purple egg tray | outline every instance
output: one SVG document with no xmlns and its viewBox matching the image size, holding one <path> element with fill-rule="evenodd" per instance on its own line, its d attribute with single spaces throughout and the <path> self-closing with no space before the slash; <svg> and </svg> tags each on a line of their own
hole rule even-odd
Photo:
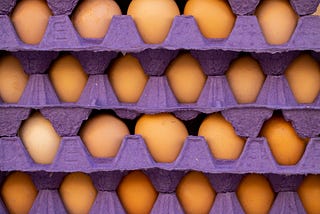
<svg viewBox="0 0 320 214">
<path fill-rule="evenodd" d="M 153 206 L 151 213 L 184 213 L 181 205 L 176 195 L 175 190 L 181 179 L 188 171 L 170 171 L 155 169 L 142 170 L 150 179 L 158 194 L 158 196 Z M 28 172 L 31 176 L 39 192 L 29 213 L 67 213 L 59 194 L 59 187 L 67 173 L 51 173 L 39 171 L 40 172 Z M 113 171 L 111 172 L 95 172 L 89 174 L 98 192 L 97 196 L 89 213 L 113 213 L 111 214 L 125 213 L 116 191 L 119 184 L 128 171 Z M 305 176 L 299 175 L 287 175 L 263 174 L 269 181 L 276 195 L 270 211 L 270 213 L 306 213 L 300 200 L 299 196 L 296 191 Z M 236 194 L 237 188 L 244 174 L 218 174 L 205 173 L 217 195 L 209 213 L 244 213 Z M 0 182 L 4 180 L 9 173 L 7 172 L 0 172 Z M 7 213 L 6 209 L 0 199 L 0 213 Z"/>
</svg>

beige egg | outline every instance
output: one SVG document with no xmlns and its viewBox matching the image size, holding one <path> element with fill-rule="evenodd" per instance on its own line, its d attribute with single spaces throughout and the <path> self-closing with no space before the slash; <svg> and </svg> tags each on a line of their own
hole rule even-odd
<svg viewBox="0 0 320 214">
<path fill-rule="evenodd" d="M 1 192 L 1 196 L 3 201 L 7 208 L 10 213 L 28 214 L 33 205 L 34 202 L 37 196 L 38 192 L 30 176 L 24 173 L 20 172 L 13 172 L 6 178 L 2 186 Z"/>
<path fill-rule="evenodd" d="M 114 116 L 106 114 L 101 114 L 93 117 L 86 121 L 84 125 L 80 131 L 80 136 L 82 140 L 86 146 L 88 150 L 93 157 L 102 158 L 108 158 L 115 157 L 118 151 L 125 136 L 130 134 L 126 124 L 119 119 Z"/>
<path fill-rule="evenodd" d="M 116 2 L 112 0 L 83 0 L 75 10 L 72 17 L 72 21 L 76 29 L 79 33 L 81 37 L 86 38 L 93 38 L 97 39 L 102 38 L 106 35 L 113 16 L 122 14 L 120 9 Z"/>
<path fill-rule="evenodd" d="M 49 120 L 42 116 L 40 112 L 34 112 L 28 119 L 24 121 L 19 131 L 19 135 L 26 149 L 35 163 L 42 164 L 51 164 L 53 161 L 59 148 L 61 138 L 56 132 Z"/>
<path fill-rule="evenodd" d="M 179 154 L 182 147 L 188 135 L 188 131 L 182 122 L 178 119 L 172 115 L 168 113 L 159 113 L 161 114 L 149 115 L 144 115 L 140 117 L 136 124 L 135 129 L 135 134 L 138 134 L 142 136 L 151 154 L 155 161 L 160 162 L 172 162 L 176 159 Z"/>
<path fill-rule="evenodd" d="M 255 13 L 257 17 L 259 23 L 263 34 L 267 42 L 272 45 L 280 45 L 286 43 L 290 40 L 291 36 L 293 33 L 297 24 L 299 17 L 290 4 L 288 0 L 263 0 L 258 6 Z"/>
<path fill-rule="evenodd" d="M 171 27 L 174 17 L 180 15 L 179 9 L 174 0 L 132 0 L 129 6 L 127 11 L 127 15 L 130 15 L 133 19 L 140 34 L 145 43 L 156 44 L 163 42 L 167 36 Z"/>
<path fill-rule="evenodd" d="M 139 99 L 143 91 L 148 80 L 148 76 L 145 74 L 143 69 L 138 59 L 129 54 L 124 55 L 126 56 L 121 56 L 120 58 L 116 59 L 110 68 L 108 74 L 110 82 L 117 96 L 119 101 L 122 102 L 136 103 Z"/>
<path fill-rule="evenodd" d="M 197 23 L 201 32 L 204 36 L 208 38 L 223 39 L 228 37 L 232 30 L 234 26 L 236 17 L 230 7 L 227 0 L 188 0 L 185 6 L 184 11 L 184 15 L 189 15 L 193 16 Z"/>
<path fill-rule="evenodd" d="M 189 53 L 181 54 L 171 62 L 167 69 L 165 74 L 167 77 L 170 86 L 179 103 L 193 103 L 197 101 L 201 93 L 207 78 L 203 71 L 201 66 L 197 60 Z"/>
<path fill-rule="evenodd" d="M 287 79 L 295 98 L 298 103 L 313 103 L 317 97 L 319 93 L 320 89 L 320 67 L 317 61 L 307 54 L 302 54 L 294 60 L 285 71 L 285 76 Z"/>
<path fill-rule="evenodd" d="M 0 60 L 0 96 L 3 101 L 7 103 L 17 103 L 23 93 L 28 81 L 28 75 L 25 73 L 23 68 L 18 59 L 11 55 L 6 55 L 8 56 L 1 57 Z"/>
<path fill-rule="evenodd" d="M 246 214 L 257 214 L 255 213 L 263 214 L 267 214 L 270 210 L 272 206 L 275 197 L 275 193 L 274 193 L 270 184 L 266 177 L 262 175 L 255 174 L 251 174 L 245 176 L 241 181 L 237 189 L 236 193 L 239 201 L 242 207 Z"/>
<path fill-rule="evenodd" d="M 81 172 L 75 172 L 67 175 L 63 180 L 59 189 L 59 193 L 66 209 L 69 214 L 84 214 L 89 212 L 95 200 L 97 195 L 97 191 L 95 188 L 90 176 Z"/>
<path fill-rule="evenodd" d="M 216 194 L 210 183 L 209 179 L 201 172 L 192 171 L 185 175 L 180 182 L 176 190 L 176 194 L 183 208 L 185 213 L 190 213 L 204 214 L 209 213 L 214 202 Z"/>
<path fill-rule="evenodd" d="M 48 24 L 49 18 L 53 15 L 45 0 L 20 0 L 12 12 L 11 19 L 16 31 L 20 38 L 24 43 L 34 45 L 40 43 L 45 33 Z"/>
<path fill-rule="evenodd" d="M 51 67 L 49 74 L 50 79 L 55 90 L 61 102 L 77 102 L 80 97 L 83 90 L 88 80 L 88 76 L 83 69 L 80 63 L 76 58 L 71 55 L 64 55 L 56 60 Z"/>
<path fill-rule="evenodd" d="M 265 78 L 265 76 L 258 62 L 251 57 L 247 56 L 239 58 L 232 62 L 226 74 L 227 79 L 231 89 L 237 102 L 241 104 L 246 103 L 250 103 L 255 102 L 258 95 L 263 85 Z"/>
<path fill-rule="evenodd" d="M 208 115 L 201 124 L 198 132 L 198 136 L 203 136 L 206 140 L 212 153 L 214 157 L 218 159 L 222 159 L 233 160 L 238 158 L 241 154 L 246 140 L 237 135 L 231 123 L 226 120 L 220 113 L 213 113 L 215 114 Z"/>
<path fill-rule="evenodd" d="M 150 213 L 157 198 L 158 194 L 149 179 L 143 172 L 139 171 L 132 171 L 127 175 L 123 178 L 118 187 L 117 192 L 120 200 L 127 214 L 146 214 Z"/>
<path fill-rule="evenodd" d="M 286 121 L 282 116 L 275 115 L 265 122 L 262 128 L 260 135 L 266 138 L 272 153 L 275 159 L 279 164 L 284 165 L 294 165 L 298 163 L 302 156 L 305 150 L 308 140 L 309 139 L 303 139 L 299 137 L 292 126 L 290 122 Z"/>
<path fill-rule="evenodd" d="M 300 199 L 304 207 L 305 211 L 309 214 L 315 214 L 320 213 L 320 202 L 319 204 L 320 198 L 320 175 L 309 175 L 305 177 L 303 181 L 299 187 L 297 192 L 298 192 Z"/>
<path fill-rule="evenodd" d="M 319 4 L 316 11 L 311 15 L 315 15 L 320 16 L 320 4 Z"/>
</svg>

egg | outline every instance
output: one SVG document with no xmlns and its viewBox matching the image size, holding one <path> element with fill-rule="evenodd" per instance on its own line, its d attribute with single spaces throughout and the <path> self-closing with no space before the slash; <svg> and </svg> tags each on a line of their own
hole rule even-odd
<svg viewBox="0 0 320 214">
<path fill-rule="evenodd" d="M 28 76 L 24 71 L 24 70 L 22 66 L 17 58 L 11 55 L 7 55 L 0 58 L 0 96 L 3 101 L 7 103 L 17 103 L 23 93 L 28 81 Z"/>
<path fill-rule="evenodd" d="M 118 187 L 117 192 L 119 198 L 127 214 L 146 214 L 150 213 L 157 198 L 158 194 L 149 179 L 143 172 L 139 171 L 132 171 L 127 175 L 123 178 Z"/>
<path fill-rule="evenodd" d="M 130 134 L 126 124 L 119 119 L 114 116 L 106 114 L 101 114 L 93 117 L 86 121 L 84 125 L 80 131 L 80 136 L 82 140 L 86 146 L 89 152 L 93 157 L 102 158 L 110 158 L 116 156 L 123 140 L 125 136 Z"/>
<path fill-rule="evenodd" d="M 185 213 L 195 213 L 202 214 L 209 213 L 214 202 L 216 194 L 214 190 L 211 186 L 209 179 L 201 172 L 192 171 L 185 175 L 180 182 L 176 190 L 176 194 L 183 208 Z"/>
<path fill-rule="evenodd" d="M 295 165 L 301 158 L 305 150 L 308 140 L 309 139 L 303 139 L 298 136 L 291 124 L 282 117 L 278 115 L 274 115 L 268 120 L 263 124 L 260 135 L 266 138 L 272 153 L 276 161 L 281 165 Z"/>
<path fill-rule="evenodd" d="M 203 71 L 198 61 L 189 53 L 185 53 L 178 55 L 170 64 L 166 70 L 165 75 L 167 78 L 170 86 L 175 96 L 180 103 L 193 103 L 197 101 L 201 93 L 203 88 L 206 81 L 206 76 Z"/>
<path fill-rule="evenodd" d="M 307 175 L 303 180 L 297 191 L 304 208 L 307 213 L 311 214 L 315 214 L 320 213 L 320 203 L 319 205 L 320 197 L 320 175 Z"/>
<path fill-rule="evenodd" d="M 49 20 L 52 15 L 52 13 L 45 0 L 20 0 L 12 12 L 11 19 L 16 31 L 20 38 L 24 43 L 33 45 L 37 44 L 41 42 L 46 30 Z"/>
<path fill-rule="evenodd" d="M 80 214 L 89 213 L 90 210 L 95 200 L 97 195 L 97 191 L 95 188 L 90 176 L 81 172 L 75 172 L 67 175 L 63 180 L 60 186 L 59 191 L 62 200 L 66 209 L 69 214 Z"/>
<path fill-rule="evenodd" d="M 88 79 L 88 76 L 83 69 L 80 63 L 76 58 L 71 55 L 64 55 L 57 59 L 53 64 L 50 69 L 49 74 L 50 79 L 55 90 L 61 102 L 75 102 L 79 99 L 86 84 Z"/>
<path fill-rule="evenodd" d="M 176 159 L 179 154 L 182 147 L 188 135 L 188 131 L 182 122 L 178 119 L 172 115 L 168 113 L 161 113 L 153 115 L 148 115 L 146 114 L 140 117 L 137 122 L 135 128 L 135 134 L 138 134 L 142 136 L 151 154 L 155 161 L 160 162 L 172 162 Z"/>
<path fill-rule="evenodd" d="M 110 68 L 108 74 L 109 79 L 112 86 L 117 97 L 120 102 L 136 103 L 139 99 L 143 91 L 148 80 L 148 76 L 145 74 L 143 69 L 138 59 L 134 57 L 130 54 L 126 54 L 126 55 L 116 59 Z"/>
<path fill-rule="evenodd" d="M 224 117 L 219 113 L 214 113 L 209 115 L 204 119 L 199 128 L 198 132 L 198 136 L 203 136 L 207 142 L 213 156 L 218 159 L 233 160 L 237 159 L 241 155 L 245 142 L 245 138 L 239 137 L 236 133 L 231 123 L 224 119 Z"/>
<path fill-rule="evenodd" d="M 72 17 L 72 21 L 76 29 L 79 33 L 81 37 L 86 38 L 98 39 L 103 38 L 106 34 L 113 17 L 113 16 L 122 14 L 120 9 L 116 2 L 112 0 L 83 0 L 76 8 Z"/>
<path fill-rule="evenodd" d="M 6 178 L 2 186 L 1 192 L 1 196 L 4 203 L 10 214 L 11 213 L 28 214 L 33 205 L 34 202 L 37 196 L 38 192 L 31 178 L 28 174 L 21 172 L 11 172 Z"/>
<path fill-rule="evenodd" d="M 257 17 L 259 23 L 263 34 L 267 42 L 272 45 L 280 45 L 286 43 L 290 40 L 291 36 L 293 33 L 297 24 L 299 17 L 293 9 L 290 4 L 288 0 L 263 0 L 258 6 L 255 13 Z"/>
<path fill-rule="evenodd" d="M 232 30 L 234 26 L 236 18 L 231 9 L 228 3 L 228 1 L 224 0 L 188 0 L 185 6 L 184 11 L 184 15 L 189 15 L 193 16 L 197 23 L 201 32 L 204 36 L 208 38 L 223 39 L 228 37 Z"/>
<path fill-rule="evenodd" d="M 163 42 L 167 36 L 171 27 L 174 17 L 180 15 L 179 9 L 174 0 L 132 0 L 129 5 L 127 12 L 127 15 L 130 15 L 133 19 L 140 34 L 145 43 L 156 44 Z"/>
<path fill-rule="evenodd" d="M 313 15 L 320 16 L 320 4 L 319 4 L 316 11 L 311 15 Z"/>
<path fill-rule="evenodd" d="M 255 102 L 258 95 L 263 85 L 265 78 L 265 76 L 258 62 L 251 57 L 247 56 L 239 58 L 232 62 L 226 74 L 227 79 L 235 98 L 239 104 L 250 103 Z"/>
<path fill-rule="evenodd" d="M 261 214 L 265 214 L 269 213 L 273 203 L 275 197 L 275 193 L 274 193 L 270 184 L 266 177 L 262 175 L 256 174 L 250 174 L 243 177 L 237 189 L 236 193 L 239 201 L 242 207 L 246 214 L 254 214 L 258 213 Z"/>
<path fill-rule="evenodd" d="M 285 72 L 285 76 L 287 79 L 290 87 L 297 102 L 300 103 L 313 103 L 317 97 L 319 93 L 320 89 L 320 67 L 317 61 L 307 54 L 302 54 L 296 58 L 288 67 Z"/>
<path fill-rule="evenodd" d="M 40 112 L 35 112 L 26 120 L 23 123 L 19 130 L 19 135 L 26 149 L 35 163 L 42 164 L 51 164 L 53 161 L 59 148 L 61 138 L 56 132 L 49 120 L 43 117 Z"/>
</svg>

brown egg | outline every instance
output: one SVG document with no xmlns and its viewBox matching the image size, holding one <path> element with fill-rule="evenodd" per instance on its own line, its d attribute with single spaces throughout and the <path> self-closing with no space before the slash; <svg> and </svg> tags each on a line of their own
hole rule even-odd
<svg viewBox="0 0 320 214">
<path fill-rule="evenodd" d="M 315 214 L 320 213 L 320 202 L 319 204 L 320 198 L 320 175 L 309 175 L 307 176 L 306 176 L 301 184 L 298 189 L 298 193 L 305 210 L 308 214 Z"/>
<path fill-rule="evenodd" d="M 155 161 L 160 162 L 172 162 L 176 159 L 179 154 L 182 147 L 188 135 L 188 131 L 182 122 L 178 119 L 172 115 L 168 113 L 159 113 L 161 114 L 149 115 L 144 115 L 140 117 L 136 124 L 135 129 L 135 134 L 138 134 L 142 136 L 149 150 Z"/>
<path fill-rule="evenodd" d="M 285 71 L 285 77 L 287 78 L 288 82 L 297 102 L 300 103 L 313 103 L 317 97 L 319 93 L 320 89 L 320 68 L 317 61 L 307 54 L 302 54 L 294 60 Z"/>
<path fill-rule="evenodd" d="M 145 43 L 155 44 L 162 43 L 167 36 L 171 27 L 174 17 L 180 15 L 179 9 L 174 0 L 132 0 L 128 8 L 127 15 L 133 16 L 132 17 L 141 36 Z"/>
<path fill-rule="evenodd" d="M 1 192 L 1 196 L 5 205 L 10 213 L 28 214 L 33 205 L 34 202 L 37 196 L 38 192 L 30 176 L 24 173 L 20 172 L 13 172 L 7 177 L 2 186 Z"/>
<path fill-rule="evenodd" d="M 258 95 L 263 85 L 265 78 L 265 76 L 258 62 L 251 57 L 247 56 L 239 58 L 232 62 L 226 74 L 227 79 L 229 83 L 231 89 L 238 103 L 242 104 L 245 103 L 250 103 L 255 102 Z"/>
<path fill-rule="evenodd" d="M 23 68 L 18 59 L 11 55 L 6 55 L 8 56 L 1 57 L 0 60 L 0 96 L 3 101 L 7 103 L 17 103 L 23 93 L 28 81 L 28 75 L 25 73 Z"/>
<path fill-rule="evenodd" d="M 59 98 L 63 102 L 77 102 L 87 82 L 88 76 L 83 69 L 80 63 L 76 58 L 71 55 L 64 55 L 56 60 L 53 64 L 49 72 L 49 76 L 53 86 Z"/>
<path fill-rule="evenodd" d="M 45 0 L 20 0 L 12 12 L 11 19 L 17 33 L 22 41 L 27 44 L 32 44 L 34 45 L 40 43 L 45 33 L 48 24 L 49 18 L 53 15 Z"/>
<path fill-rule="evenodd" d="M 245 139 L 238 136 L 235 131 L 231 123 L 224 119 L 224 117 L 219 113 L 213 113 L 215 114 L 208 115 L 201 124 L 198 132 L 198 136 L 203 136 L 206 140 L 212 153 L 215 158 L 220 159 L 224 159 L 233 160 L 238 158 L 241 154 L 245 143 Z"/>
<path fill-rule="evenodd" d="M 183 177 L 176 189 L 176 194 L 183 208 L 185 213 L 193 213 L 204 214 L 209 213 L 213 204 L 216 194 L 214 190 L 211 186 L 210 182 L 206 176 L 202 173 L 193 171 Z"/>
<path fill-rule="evenodd" d="M 80 131 L 80 136 L 87 148 L 91 155 L 98 158 L 108 158 L 116 156 L 116 155 L 125 136 L 130 134 L 126 124 L 119 119 L 111 115 L 105 114 L 101 114 L 93 117 L 86 121 L 84 125 Z"/>
<path fill-rule="evenodd" d="M 149 179 L 143 172 L 139 171 L 132 171 L 127 175 L 123 178 L 118 187 L 117 192 L 120 200 L 125 210 L 129 214 L 146 214 L 150 213 L 157 198 L 158 194 Z"/>
<path fill-rule="evenodd" d="M 143 69 L 137 58 L 136 58 L 129 54 L 125 55 L 115 60 L 110 69 L 108 74 L 110 82 L 117 96 L 119 101 L 122 102 L 136 103 L 139 99 L 143 91 L 148 80 L 148 76 L 145 74 Z"/>
<path fill-rule="evenodd" d="M 278 115 L 274 115 L 274 116 L 265 122 L 262 128 L 260 135 L 266 138 L 268 142 L 269 146 L 274 157 L 277 162 L 282 165 L 295 165 L 301 158 L 305 150 L 306 144 L 307 146 L 308 139 L 301 139 L 295 131 L 290 122 L 288 122 L 282 117 Z"/>
<path fill-rule="evenodd" d="M 239 201 L 246 214 L 257 214 L 255 213 L 263 214 L 267 214 L 270 210 L 274 201 L 275 195 L 270 184 L 266 178 L 262 175 L 255 174 L 251 174 L 245 176 L 241 181 L 236 192 Z"/>
<path fill-rule="evenodd" d="M 197 101 L 200 95 L 206 81 L 206 76 L 203 71 L 199 63 L 192 55 L 188 53 L 183 53 L 185 54 L 180 54 L 177 58 L 172 61 L 168 67 L 165 74 L 167 76 L 169 84 L 173 92 L 177 99 L 181 103 L 193 103 Z"/>
<path fill-rule="evenodd" d="M 227 0 L 188 0 L 185 6 L 184 11 L 184 15 L 190 15 L 194 17 L 198 25 L 201 32 L 204 36 L 208 38 L 223 39 L 228 37 L 232 30 L 234 26 L 236 18 L 231 9 L 229 5 Z"/>
<path fill-rule="evenodd" d="M 293 9 L 290 4 L 288 0 L 263 0 L 259 5 L 256 10 L 255 16 L 256 15 L 261 28 L 263 34 L 266 40 L 269 44 L 276 45 L 280 45 L 288 42 L 296 27 L 299 17 Z"/>
<path fill-rule="evenodd" d="M 107 32 L 113 16 L 122 14 L 120 9 L 116 2 L 112 0 L 83 0 L 75 10 L 72 17 L 72 21 L 76 29 L 79 33 L 81 37 L 86 38 L 97 38 L 95 39 L 103 38 Z"/>
<path fill-rule="evenodd" d="M 23 122 L 22 126 L 20 127 L 19 134 L 23 143 L 34 162 L 40 164 L 51 164 L 53 161 L 59 148 L 61 138 L 56 132 L 49 120 L 43 117 L 40 112 L 36 112 L 30 116 L 27 120 Z"/>
<path fill-rule="evenodd" d="M 320 4 L 319 4 L 316 11 L 311 15 L 315 15 L 320 16 Z"/>
<path fill-rule="evenodd" d="M 69 214 L 84 214 L 89 212 L 94 202 L 97 195 L 97 191 L 94 186 L 90 176 L 81 172 L 75 172 L 66 176 L 60 186 L 59 191 L 61 198 Z"/>
</svg>

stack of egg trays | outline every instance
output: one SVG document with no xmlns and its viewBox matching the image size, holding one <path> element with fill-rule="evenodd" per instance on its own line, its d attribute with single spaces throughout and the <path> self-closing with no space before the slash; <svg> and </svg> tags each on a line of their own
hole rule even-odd
<svg viewBox="0 0 320 214">
<path fill-rule="evenodd" d="M 28 84 L 18 104 L 0 103 L 0 184 L 11 171 L 26 171 L 31 175 L 39 191 L 38 196 L 30 213 L 62 213 L 66 212 L 57 190 L 63 178 L 67 173 L 78 171 L 89 173 L 99 193 L 91 210 L 93 214 L 107 211 L 111 213 L 125 213 L 115 191 L 122 177 L 130 170 L 140 169 L 146 173 L 159 193 L 158 198 L 153 208 L 152 213 L 183 213 L 182 209 L 174 193 L 176 186 L 187 171 L 196 170 L 206 174 L 218 194 L 211 211 L 215 213 L 244 213 L 234 193 L 244 173 L 261 173 L 268 177 L 277 196 L 270 213 L 305 213 L 296 191 L 305 174 L 320 174 L 320 96 L 311 104 L 297 104 L 283 74 L 284 70 L 292 60 L 302 52 L 307 52 L 320 62 L 320 17 L 308 15 L 316 10 L 320 0 L 290 0 L 291 4 L 300 17 L 294 33 L 288 43 L 281 45 L 270 45 L 266 43 L 256 18 L 253 13 L 260 0 L 228 0 L 237 18 L 233 31 L 226 40 L 207 39 L 202 36 L 193 17 L 180 15 L 175 18 L 168 36 L 162 44 L 155 45 L 145 44 L 142 40 L 131 17 L 124 15 L 114 17 L 105 38 L 99 40 L 85 39 L 81 38 L 73 27 L 69 16 L 78 2 L 74 0 L 69 1 L 47 0 L 54 15 L 50 18 L 46 33 L 41 43 L 37 45 L 25 45 L 17 35 L 8 15 L 17 2 L 13 0 L 0 1 L 0 50 L 11 53 L 20 59 L 26 72 L 30 75 Z M 90 155 L 77 134 L 82 123 L 90 116 L 91 112 L 100 109 L 112 110 L 122 119 L 133 119 L 145 113 L 171 112 L 183 120 L 191 120 L 204 113 L 221 112 L 224 117 L 231 122 L 239 136 L 247 137 L 246 145 L 240 157 L 235 161 L 218 160 L 213 157 L 203 137 L 188 136 L 178 157 L 173 163 L 158 163 L 153 160 L 141 136 L 131 134 L 125 138 L 116 157 L 111 159 L 96 159 Z M 277 164 L 272 155 L 265 139 L 258 137 L 262 125 L 276 110 L 281 111 L 286 120 L 290 121 L 299 135 L 310 139 L 302 159 L 295 166 L 282 166 Z M 62 139 L 59 150 L 53 163 L 48 165 L 35 164 L 24 147 L 17 133 L 22 121 L 28 118 L 32 110 L 38 110 L 50 120 Z M 163 73 L 170 61 L 176 57 L 180 50 L 188 50 L 200 63 L 208 77 L 204 88 L 197 102 L 192 104 L 178 104 Z M 104 73 L 112 59 L 120 53 L 131 53 L 139 59 L 149 79 L 140 100 L 135 104 L 120 103 L 115 95 L 108 79 Z M 224 75 L 231 61 L 241 53 L 246 52 L 258 60 L 267 76 L 266 80 L 255 103 L 249 104 L 237 104 Z M 74 103 L 61 103 L 55 93 L 46 73 L 52 61 L 57 58 L 61 51 L 68 52 L 78 58 L 89 76 L 88 82 L 78 102 Z M 0 199 L 0 213 L 5 213 L 5 207 Z"/>
</svg>

